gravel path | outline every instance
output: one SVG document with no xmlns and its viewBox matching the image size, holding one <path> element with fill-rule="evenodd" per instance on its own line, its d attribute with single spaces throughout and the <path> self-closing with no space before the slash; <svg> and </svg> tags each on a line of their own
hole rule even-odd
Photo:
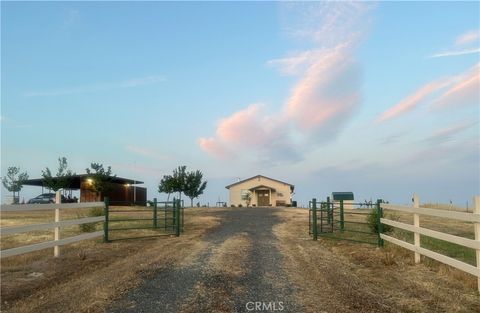
<svg viewBox="0 0 480 313">
<path fill-rule="evenodd" d="M 220 226 L 202 238 L 208 243 L 207 249 L 185 267 L 178 267 L 174 265 L 169 269 L 160 270 L 146 280 L 142 285 L 128 293 L 110 307 L 109 312 L 253 312 L 299 312 L 304 310 L 294 299 L 293 294 L 295 288 L 288 279 L 282 267 L 283 257 L 276 246 L 276 238 L 272 232 L 272 227 L 281 221 L 273 215 L 275 208 L 237 208 L 211 213 L 223 218 Z M 243 243 L 237 246 L 236 242 Z"/>
</svg>

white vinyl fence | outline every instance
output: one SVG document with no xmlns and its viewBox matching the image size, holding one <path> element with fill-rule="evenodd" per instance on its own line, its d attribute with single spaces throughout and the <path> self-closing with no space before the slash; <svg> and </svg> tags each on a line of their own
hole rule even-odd
<svg viewBox="0 0 480 313">
<path fill-rule="evenodd" d="M 414 221 L 413 225 L 391 220 L 385 218 L 381 218 L 381 223 L 388 225 L 414 233 L 414 244 L 412 244 L 384 234 L 380 235 L 382 239 L 415 252 L 415 263 L 420 263 L 420 254 L 461 270 L 477 277 L 478 279 L 478 290 L 480 293 L 480 196 L 474 197 L 474 209 L 473 213 L 468 213 L 427 208 L 420 208 L 418 195 L 414 195 L 413 207 L 390 204 L 381 204 L 383 209 L 393 210 L 402 212 L 413 213 Z M 476 267 L 455 259 L 427 249 L 420 246 L 420 235 L 423 235 L 456 244 L 476 250 Z M 471 239 L 457 236 L 425 228 L 420 227 L 420 215 L 425 215 L 453 219 L 467 222 L 471 222 L 475 232 L 475 239 Z"/>
<path fill-rule="evenodd" d="M 8 249 L 0 251 L 0 258 L 8 257 L 45 249 L 54 247 L 54 256 L 57 257 L 60 255 L 60 246 L 98 237 L 102 236 L 105 232 L 101 231 L 91 232 L 66 238 L 60 239 L 60 227 L 70 226 L 96 222 L 102 222 L 106 218 L 103 216 L 82 218 L 78 219 L 60 221 L 60 209 L 75 209 L 104 207 L 104 202 L 92 202 L 90 203 L 73 203 L 51 204 L 1 205 L 0 209 L 0 213 L 9 212 L 36 211 L 45 210 L 55 210 L 55 221 L 50 223 L 5 227 L 0 228 L 0 236 L 16 234 L 39 230 L 53 229 L 55 235 L 53 241 L 49 241 L 23 246 Z"/>
</svg>

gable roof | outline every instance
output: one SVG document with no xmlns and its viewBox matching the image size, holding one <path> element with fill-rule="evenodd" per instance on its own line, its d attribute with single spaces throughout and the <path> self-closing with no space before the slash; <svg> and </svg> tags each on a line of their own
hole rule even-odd
<svg viewBox="0 0 480 313">
<path fill-rule="evenodd" d="M 251 177 L 234 183 L 226 186 L 225 188 L 228 189 L 233 186 L 237 185 L 250 180 L 261 177 L 274 181 L 291 186 L 291 189 L 295 188 L 294 187 L 294 185 L 287 183 L 286 182 L 274 179 L 261 175 L 258 175 Z"/>
</svg>

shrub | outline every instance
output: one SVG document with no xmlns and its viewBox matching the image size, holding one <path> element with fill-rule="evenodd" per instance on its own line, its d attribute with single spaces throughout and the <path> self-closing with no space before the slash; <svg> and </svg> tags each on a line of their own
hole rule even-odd
<svg viewBox="0 0 480 313">
<path fill-rule="evenodd" d="M 79 227 L 82 232 L 92 232 L 96 230 L 96 226 L 98 223 L 93 222 L 95 223 L 90 223 L 80 224 Z M 103 208 L 97 207 L 95 208 L 91 208 L 88 212 L 86 216 L 89 217 L 93 217 L 102 216 L 104 215 Z M 76 217 L 81 218 L 86 217 L 84 216 L 79 214 L 78 213 Z"/>
<path fill-rule="evenodd" d="M 241 204 L 238 205 L 239 209 L 240 208 L 244 206 Z"/>
<path fill-rule="evenodd" d="M 377 211 L 376 209 L 372 209 L 368 215 L 367 218 L 367 222 L 370 229 L 372 233 L 378 233 L 378 224 L 377 215 L 378 217 Z M 392 232 L 393 228 L 392 226 L 383 224 L 382 227 L 383 233 L 388 233 Z"/>
<path fill-rule="evenodd" d="M 237 207 L 233 204 L 231 204 L 232 209 L 233 207 Z"/>
</svg>

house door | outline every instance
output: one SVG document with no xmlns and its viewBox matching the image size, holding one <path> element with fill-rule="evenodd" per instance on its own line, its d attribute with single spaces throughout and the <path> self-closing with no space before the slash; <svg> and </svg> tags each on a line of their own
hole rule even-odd
<svg viewBox="0 0 480 313">
<path fill-rule="evenodd" d="M 269 206 L 270 204 L 270 194 L 268 190 L 258 190 L 256 191 L 257 195 L 257 200 L 258 206 Z"/>
</svg>

